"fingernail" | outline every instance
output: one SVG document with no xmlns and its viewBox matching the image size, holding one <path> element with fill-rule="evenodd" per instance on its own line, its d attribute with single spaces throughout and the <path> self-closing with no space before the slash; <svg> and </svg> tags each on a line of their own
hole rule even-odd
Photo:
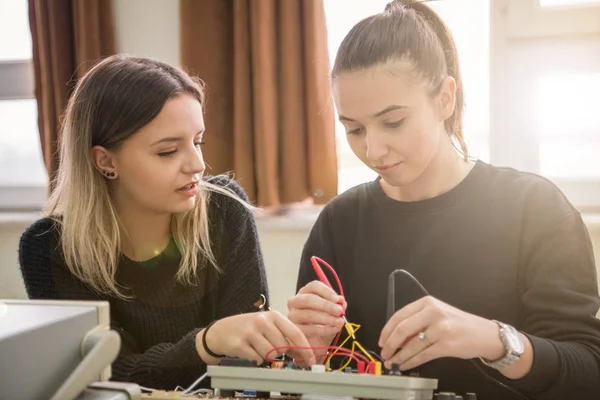
<svg viewBox="0 0 600 400">
<path fill-rule="evenodd" d="M 335 302 L 339 301 L 339 296 L 337 294 L 333 293 L 332 295 L 331 293 L 330 299 Z"/>
</svg>

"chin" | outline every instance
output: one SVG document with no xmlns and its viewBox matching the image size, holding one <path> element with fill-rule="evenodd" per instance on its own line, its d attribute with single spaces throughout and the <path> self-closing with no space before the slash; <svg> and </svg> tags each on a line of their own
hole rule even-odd
<svg viewBox="0 0 600 400">
<path fill-rule="evenodd" d="M 170 207 L 169 208 L 169 212 L 174 214 L 183 213 L 187 212 L 193 209 L 197 200 L 195 196 L 185 201 L 174 204 Z"/>
<path fill-rule="evenodd" d="M 393 187 L 402 187 L 410 185 L 418 179 L 418 175 L 407 173 L 395 173 L 397 174 L 385 175 L 381 175 L 381 179 L 387 184 Z"/>
</svg>

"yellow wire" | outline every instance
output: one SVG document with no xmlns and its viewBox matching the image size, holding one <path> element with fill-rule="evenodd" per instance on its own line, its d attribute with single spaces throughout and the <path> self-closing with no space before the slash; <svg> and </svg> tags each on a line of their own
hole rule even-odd
<svg viewBox="0 0 600 400">
<path fill-rule="evenodd" d="M 326 368 L 330 370 L 330 368 L 329 364 L 331 359 L 344 345 L 351 337 L 351 334 L 348 332 L 349 334 L 342 343 L 338 345 L 336 349 L 327 357 Z M 352 325 L 353 331 L 356 332 L 359 328 L 360 330 L 360 325 L 356 324 L 349 324 Z M 346 326 L 347 332 L 348 328 Z"/>
<path fill-rule="evenodd" d="M 342 343 L 338 345 L 336 349 L 328 356 L 326 364 L 326 368 L 330 371 L 330 366 L 329 364 L 331 359 L 344 345 L 347 341 L 351 339 L 352 335 L 356 333 L 360 329 L 360 325 L 351 323 L 347 323 L 345 326 L 348 335 Z M 344 369 L 349 365 L 351 361 L 355 351 L 355 347 L 358 347 L 362 352 L 370 361 L 374 362 L 376 361 L 372 355 L 364 349 L 362 345 L 356 340 L 353 340 L 351 348 L 351 352 L 346 363 L 337 370 L 340 371 Z"/>
</svg>

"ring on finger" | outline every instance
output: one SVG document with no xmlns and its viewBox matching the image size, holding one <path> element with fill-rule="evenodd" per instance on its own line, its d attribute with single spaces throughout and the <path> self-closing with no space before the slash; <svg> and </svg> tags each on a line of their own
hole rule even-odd
<svg viewBox="0 0 600 400">
<path fill-rule="evenodd" d="M 432 343 L 427 339 L 426 334 L 424 331 L 420 331 L 418 335 L 418 338 L 425 343 L 426 347 L 428 347 L 432 345 Z"/>
</svg>

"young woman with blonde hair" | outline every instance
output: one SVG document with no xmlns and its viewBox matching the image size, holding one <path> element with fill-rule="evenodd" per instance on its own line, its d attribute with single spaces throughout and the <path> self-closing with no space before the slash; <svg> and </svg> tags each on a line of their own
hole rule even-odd
<svg viewBox="0 0 600 400">
<path fill-rule="evenodd" d="M 100 62 L 78 82 L 67 107 L 61 139 L 61 161 L 56 182 L 45 211 L 46 217 L 33 224 L 22 236 L 19 252 L 20 264 L 29 298 L 41 299 L 107 300 L 111 304 L 111 327 L 120 333 L 122 340 L 121 354 L 112 367 L 113 379 L 132 382 L 148 387 L 166 389 L 189 385 L 205 371 L 206 365 L 216 363 L 224 356 L 262 360 L 272 348 L 290 344 L 308 346 L 305 337 L 296 326 L 275 311 L 251 312 L 268 306 L 268 289 L 264 266 L 251 207 L 241 187 L 227 177 L 203 177 L 205 168 L 201 148 L 206 136 L 203 117 L 204 96 L 201 84 L 179 69 L 151 59 L 114 56 Z M 298 356 L 312 361 L 312 352 L 298 352 Z"/>
</svg>

